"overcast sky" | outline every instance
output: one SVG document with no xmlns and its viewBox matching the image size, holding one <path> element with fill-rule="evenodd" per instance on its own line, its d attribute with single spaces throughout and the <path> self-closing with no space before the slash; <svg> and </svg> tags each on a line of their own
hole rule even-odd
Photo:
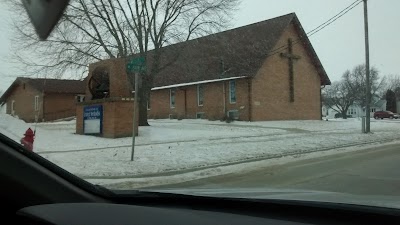
<svg viewBox="0 0 400 225">
<path fill-rule="evenodd" d="M 310 38 L 311 41 L 327 73 L 332 81 L 338 80 L 344 71 L 365 62 L 364 40 L 363 7 L 362 3 L 344 16 L 332 24 Z M 332 17 L 349 5 L 355 0 L 242 0 L 242 4 L 238 6 L 239 10 L 234 15 L 233 27 L 237 27 L 246 25 L 293 12 L 297 14 L 302 25 L 306 32 L 313 29 Z M 400 49 L 398 41 L 400 40 L 400 16 L 399 12 L 400 6 L 400 0 L 369 0 L 370 43 L 371 65 L 375 66 L 381 73 L 381 75 L 396 74 L 400 74 L 398 66 L 400 60 L 395 56 Z M 0 60 L 0 90 L 5 91 L 18 74 L 12 69 L 13 65 L 8 64 L 5 59 L 10 55 L 10 29 L 8 25 L 11 13 L 4 6 L 0 5 L 0 56 L 2 60 Z"/>
</svg>

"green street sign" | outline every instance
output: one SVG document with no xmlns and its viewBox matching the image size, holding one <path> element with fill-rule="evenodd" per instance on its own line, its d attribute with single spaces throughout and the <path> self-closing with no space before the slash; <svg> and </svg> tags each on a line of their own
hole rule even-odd
<svg viewBox="0 0 400 225">
<path fill-rule="evenodd" d="M 145 72 L 146 70 L 145 58 L 143 57 L 137 57 L 139 58 L 134 58 L 129 61 L 126 66 L 126 71 L 129 73 L 138 73 Z"/>
</svg>

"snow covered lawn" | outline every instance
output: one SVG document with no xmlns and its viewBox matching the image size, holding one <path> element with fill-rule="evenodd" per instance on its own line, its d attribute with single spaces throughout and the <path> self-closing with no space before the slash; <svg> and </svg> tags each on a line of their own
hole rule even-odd
<svg viewBox="0 0 400 225">
<path fill-rule="evenodd" d="M 361 134 L 361 121 L 357 119 L 320 121 L 277 121 L 255 122 L 239 122 L 227 123 L 218 121 L 196 120 L 150 120 L 151 127 L 140 127 L 135 149 L 135 160 L 130 162 L 131 148 L 131 138 L 109 139 L 75 134 L 75 121 L 33 124 L 27 124 L 8 115 L 0 114 L 0 132 L 8 136 L 18 142 L 22 135 L 28 127 L 36 128 L 36 139 L 34 145 L 34 151 L 58 165 L 83 178 L 88 179 L 128 178 L 148 174 L 161 173 L 196 168 L 267 157 L 290 153 L 302 153 L 343 146 L 392 139 L 400 139 L 400 120 L 371 120 L 371 134 Z"/>
</svg>

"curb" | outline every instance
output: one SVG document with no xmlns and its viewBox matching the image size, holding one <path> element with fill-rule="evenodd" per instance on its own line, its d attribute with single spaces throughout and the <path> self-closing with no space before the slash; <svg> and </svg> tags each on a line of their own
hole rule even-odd
<svg viewBox="0 0 400 225">
<path fill-rule="evenodd" d="M 377 143 L 388 142 L 399 140 L 398 138 L 393 138 L 389 139 L 385 139 L 377 141 L 364 142 L 360 143 L 354 143 L 350 144 L 324 148 L 308 150 L 300 150 L 286 153 L 272 154 L 263 155 L 235 161 L 221 163 L 184 169 L 171 170 L 158 173 L 139 174 L 135 175 L 111 176 L 78 176 L 83 179 L 110 179 L 108 180 L 117 179 L 142 178 L 150 178 L 155 177 L 176 175 L 204 170 L 218 167 L 235 165 L 266 160 L 279 158 L 301 154 L 305 154 L 317 152 L 322 152 L 337 149 L 349 147 L 359 146 Z"/>
<path fill-rule="evenodd" d="M 116 148 L 125 148 L 133 146 L 131 144 L 127 144 L 125 145 L 121 145 L 104 147 L 100 147 L 81 149 L 72 149 L 60 151 L 40 151 L 35 153 L 40 154 L 38 155 L 45 154 L 67 153 L 78 152 L 93 151 L 97 151 Z M 289 136 L 294 135 L 298 135 L 298 133 L 278 133 L 274 134 L 268 134 L 256 135 L 240 136 L 224 137 L 220 137 L 203 139 L 203 141 L 207 140 L 208 141 L 218 141 L 227 139 L 238 138 L 253 138 L 272 137 L 285 135 Z M 178 140 L 162 142 L 146 143 L 136 144 L 135 146 L 141 147 L 142 146 L 162 145 L 166 144 L 183 143 L 194 143 L 200 141 L 197 139 L 190 139 L 186 140 Z M 320 131 L 311 131 L 307 132 L 302 133 L 304 134 L 317 133 L 320 133 Z"/>
<path fill-rule="evenodd" d="M 39 154 L 45 154 L 64 153 L 78 152 L 91 151 L 96 151 L 109 149 L 116 148 L 132 147 L 131 143 L 126 145 L 113 146 L 105 147 L 90 148 L 82 149 L 77 149 L 58 151 L 41 151 L 36 153 Z M 279 133 L 277 134 L 272 134 L 254 135 L 242 136 L 224 137 L 208 138 L 203 140 L 212 141 L 217 141 L 226 139 L 239 138 L 249 138 L 268 137 L 284 135 L 296 135 L 294 134 Z M 191 139 L 187 140 L 183 140 L 173 141 L 162 142 L 146 143 L 136 144 L 135 147 L 138 146 L 145 146 L 160 145 L 167 144 L 182 143 L 186 143 L 197 142 L 200 140 L 196 139 Z"/>
</svg>

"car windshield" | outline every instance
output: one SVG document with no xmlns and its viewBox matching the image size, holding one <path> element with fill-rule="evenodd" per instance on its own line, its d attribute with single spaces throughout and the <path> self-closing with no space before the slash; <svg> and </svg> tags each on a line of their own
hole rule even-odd
<svg viewBox="0 0 400 225">
<path fill-rule="evenodd" d="M 400 75 L 395 45 L 400 38 L 400 0 L 377 1 L 349 0 L 322 1 L 318 0 L 152 0 L 113 0 L 105 1 L 71 0 L 53 31 L 46 40 L 40 40 L 23 5 L 35 2 L 6 0 L 0 3 L 1 32 L 0 132 L 25 148 L 88 182 L 115 191 L 141 189 L 203 195 L 217 195 L 225 192 L 232 196 L 264 198 L 260 193 L 322 193 L 335 196 L 345 196 L 346 200 L 374 198 L 375 203 L 400 196 L 399 154 L 400 120 L 396 114 L 400 109 Z M 37 1 L 44 6 L 50 1 Z"/>
</svg>

